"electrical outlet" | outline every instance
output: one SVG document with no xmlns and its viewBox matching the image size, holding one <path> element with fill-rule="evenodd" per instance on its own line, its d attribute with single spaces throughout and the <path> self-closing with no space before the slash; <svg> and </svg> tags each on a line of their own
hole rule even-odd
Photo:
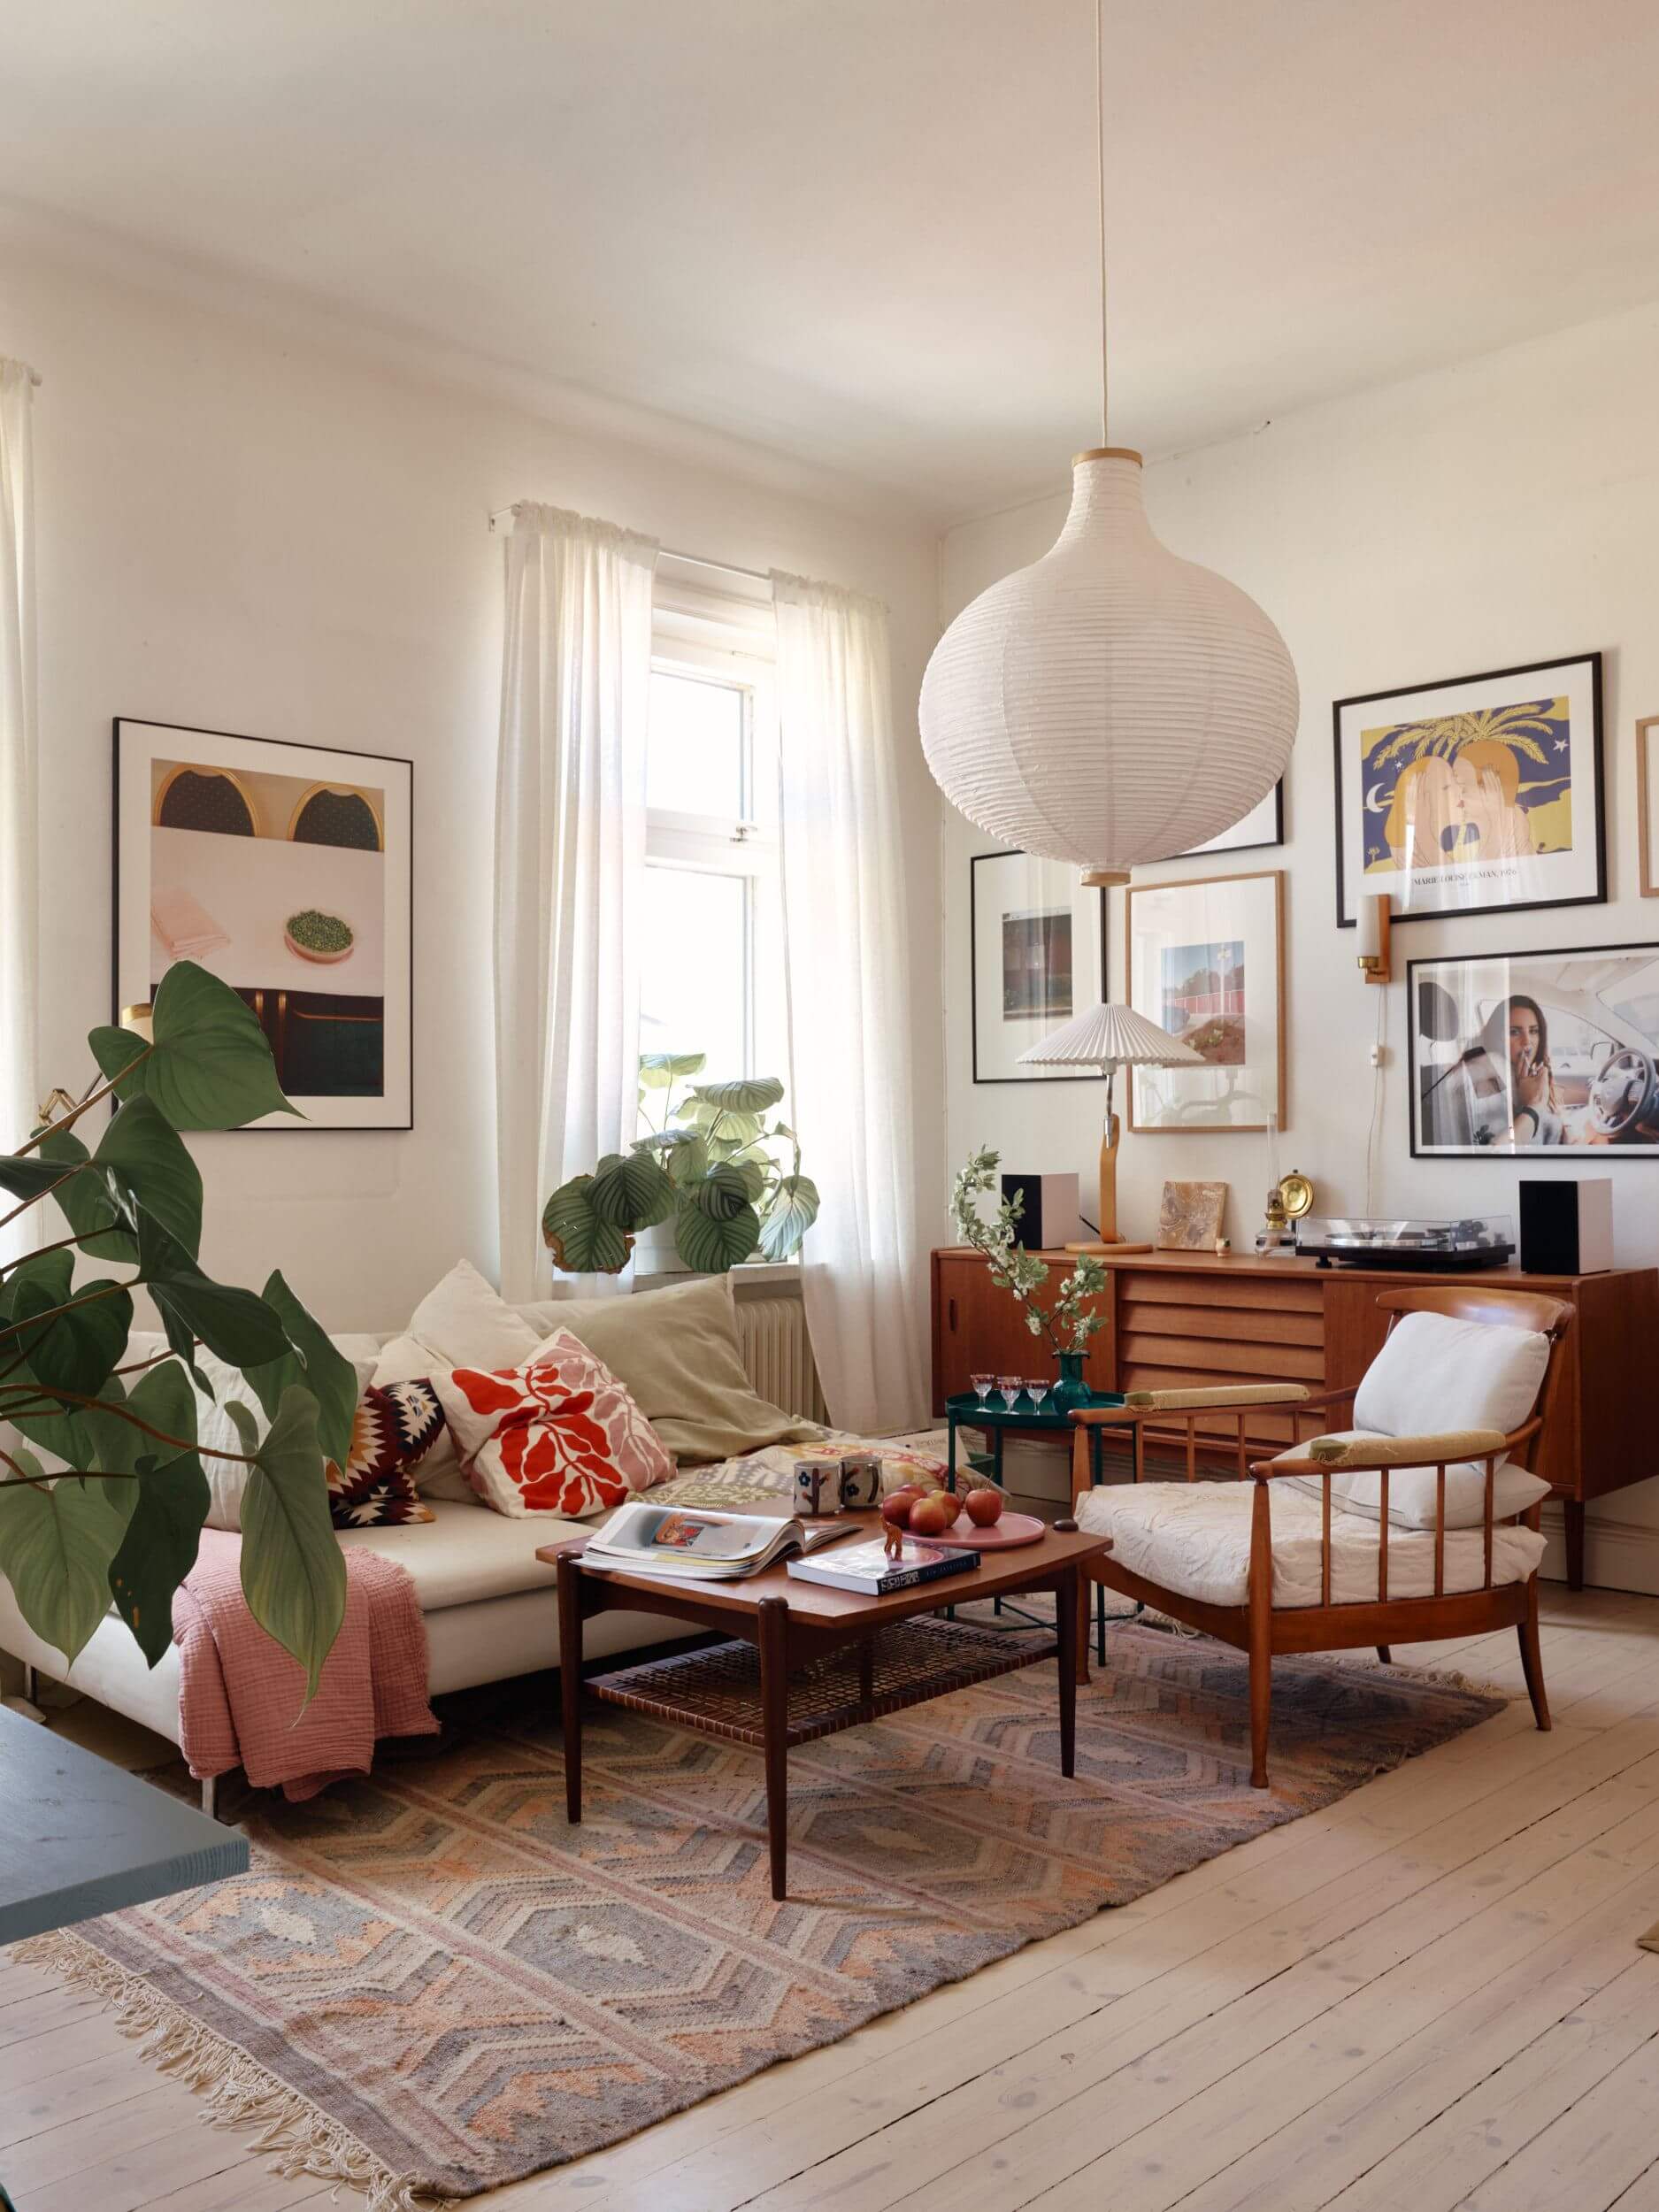
<svg viewBox="0 0 1659 2212">
<path fill-rule="evenodd" d="M 1373 1044 L 1370 1049 L 1369 1057 L 1370 1065 L 1374 1069 L 1380 1069 L 1387 1064 L 1387 1048 L 1380 1044 Z"/>
</svg>

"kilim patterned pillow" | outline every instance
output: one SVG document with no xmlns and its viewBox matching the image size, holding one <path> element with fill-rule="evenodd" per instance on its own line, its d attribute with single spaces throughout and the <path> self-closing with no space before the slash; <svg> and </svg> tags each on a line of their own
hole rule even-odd
<svg viewBox="0 0 1659 2212">
<path fill-rule="evenodd" d="M 331 1518 L 337 1528 L 356 1528 L 432 1522 L 437 1517 L 415 1489 L 412 1472 L 445 1430 L 443 1409 L 431 1382 L 422 1379 L 367 1387 L 355 1414 L 350 1448 L 345 1469 L 328 1464 Z"/>
</svg>

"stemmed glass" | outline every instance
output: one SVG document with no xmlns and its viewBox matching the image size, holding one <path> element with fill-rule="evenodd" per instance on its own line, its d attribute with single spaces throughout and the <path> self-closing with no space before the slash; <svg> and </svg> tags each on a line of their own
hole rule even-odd
<svg viewBox="0 0 1659 2212">
<path fill-rule="evenodd" d="M 992 1391 L 995 1386 L 996 1378 L 991 1373 L 975 1373 L 969 1378 L 982 1409 L 986 1406 Z"/>
<path fill-rule="evenodd" d="M 1045 1378 L 1027 1379 L 1025 1387 L 1033 1409 L 1039 1410 L 1050 1388 L 1050 1381 Z"/>
<path fill-rule="evenodd" d="M 1004 1375 L 997 1377 L 997 1386 L 1003 1400 L 1005 1409 L 1013 1410 L 1024 1387 L 1023 1379 L 1017 1375 Z"/>
</svg>

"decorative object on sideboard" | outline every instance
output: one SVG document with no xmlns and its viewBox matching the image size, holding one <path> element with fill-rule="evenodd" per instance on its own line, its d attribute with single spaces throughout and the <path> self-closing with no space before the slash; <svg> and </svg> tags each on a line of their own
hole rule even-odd
<svg viewBox="0 0 1659 2212">
<path fill-rule="evenodd" d="M 412 765 L 403 759 L 119 718 L 114 725 L 115 1008 L 142 1007 L 175 961 L 194 960 L 238 992 L 267 1036 L 281 1086 L 312 1129 L 405 1129 L 412 1125 Z"/>
<path fill-rule="evenodd" d="M 1306 1219 L 1298 1232 L 1296 1249 L 1323 1270 L 1339 1263 L 1371 1271 L 1458 1273 L 1505 1266 L 1516 1256 L 1513 1225 L 1509 1216 L 1469 1217 L 1456 1218 L 1335 1217 Z"/>
<path fill-rule="evenodd" d="M 1288 650 L 1271 619 L 1242 590 L 1213 572 L 1174 556 L 1156 539 L 1144 511 L 1141 454 L 1109 442 L 1101 0 L 1097 0 L 1095 83 L 1102 364 L 1101 445 L 1074 457 L 1071 511 L 1056 544 L 1040 561 L 994 584 L 956 618 L 933 651 L 923 680 L 919 712 L 924 752 L 936 781 L 965 817 L 1001 841 L 1073 864 L 1093 883 L 1125 882 L 1131 866 L 1174 856 L 1225 833 L 1273 791 L 1287 764 L 1298 722 L 1298 688 Z"/>
<path fill-rule="evenodd" d="M 628 1264 L 640 1233 L 663 1229 L 684 1267 L 710 1274 L 725 1271 L 759 1253 L 772 1262 L 793 1258 L 820 1210 L 817 1186 L 802 1173 L 800 1144 L 791 1126 L 765 1118 L 784 1096 L 784 1084 L 776 1077 L 748 1077 L 699 1085 L 689 1080 L 705 1066 L 703 1053 L 641 1055 L 639 1073 L 641 1116 L 649 1129 L 625 1155 L 608 1155 L 589 1173 L 574 1177 L 550 1194 L 542 1215 L 542 1235 L 556 1268 L 564 1271 L 617 1273 Z M 656 1127 L 650 1127 L 653 1101 L 659 1101 Z"/>
<path fill-rule="evenodd" d="M 1520 1264 L 1524 1271 L 1576 1275 L 1605 1271 L 1614 1265 L 1614 1185 L 1610 1176 L 1546 1180 L 1524 1178 L 1519 1180 Z"/>
<path fill-rule="evenodd" d="M 1099 1069 L 1024 1064 L 1021 1056 L 1033 1038 L 1108 993 L 1107 893 L 1079 883 L 1075 871 L 1056 861 L 1017 852 L 975 855 L 969 864 L 972 1080 L 979 1084 L 1099 1079 Z"/>
<path fill-rule="evenodd" d="M 1024 1240 L 1035 1249 L 1079 1248 L 1084 1228 L 1079 1195 L 1079 1179 L 1075 1173 L 1033 1174 L 1003 1170 L 1000 1176 L 1000 1194 L 1006 1201 L 1020 1200 L 1019 1219 Z"/>
<path fill-rule="evenodd" d="M 1639 826 L 1640 894 L 1646 897 L 1659 896 L 1659 823 L 1655 820 L 1655 811 L 1659 809 L 1659 762 L 1652 757 L 1659 744 L 1659 715 L 1640 718 L 1635 725 Z"/>
<path fill-rule="evenodd" d="M 1392 898 L 1388 891 L 1363 893 L 1358 901 L 1356 960 L 1365 983 L 1386 986 L 1393 979 L 1391 948 Z"/>
<path fill-rule="evenodd" d="M 1116 1189 L 1117 1163 L 1121 1128 L 1115 1105 L 1116 1074 L 1119 1067 L 1179 1066 L 1199 1059 L 1194 1050 L 1127 1006 L 1102 1002 L 1041 1041 L 1020 1057 L 1034 1064 L 1093 1066 L 1105 1073 L 1107 1080 L 1099 1164 L 1098 1241 L 1067 1246 L 1076 1251 L 1144 1250 L 1148 1246 L 1126 1243 L 1118 1234 Z"/>
<path fill-rule="evenodd" d="M 1472 913 L 1601 902 L 1606 895 L 1600 653 L 1339 700 L 1334 705 L 1338 925 L 1355 926 L 1361 893 L 1386 890 L 1394 897 L 1396 922 L 1446 912 Z"/>
<path fill-rule="evenodd" d="M 1407 990 L 1411 1153 L 1419 1157 L 1507 1156 L 1594 1148 L 1601 1162 L 1659 1154 L 1659 943 L 1566 948 L 1511 956 L 1448 956 L 1409 962 Z"/>
<path fill-rule="evenodd" d="M 1094 1302 L 1106 1287 L 1106 1271 L 1091 1253 L 1079 1254 L 1048 1305 L 1040 1302 L 1035 1294 L 1048 1283 L 1052 1269 L 1017 1240 L 1019 1202 L 999 1199 L 993 1221 L 987 1223 L 979 1211 L 979 1199 L 994 1190 L 999 1155 L 985 1148 L 972 1156 L 954 1180 L 951 1212 L 963 1241 L 985 1260 L 994 1281 L 1018 1303 L 1031 1334 L 1044 1339 L 1060 1368 L 1060 1379 L 1049 1398 L 1055 1409 L 1087 1399 L 1090 1394 L 1081 1377 L 1081 1361 L 1090 1338 L 1102 1324 Z M 1021 1387 L 1020 1378 L 1009 1377 L 1016 1397 Z"/>
<path fill-rule="evenodd" d="M 1217 1249 L 1229 1187 L 1225 1181 L 1200 1180 L 1194 1181 L 1166 1180 L 1163 1188 L 1156 1248 L 1163 1250 Z"/>
<path fill-rule="evenodd" d="M 1255 1249 L 1264 1256 L 1293 1256 L 1296 1247 L 1296 1225 L 1311 1212 L 1316 1198 L 1311 1179 L 1294 1168 L 1283 1176 L 1279 1175 L 1276 1124 L 1269 1123 L 1270 1181 L 1265 1201 L 1263 1227 L 1255 1240 Z"/>
<path fill-rule="evenodd" d="M 1130 1002 L 1139 1015 L 1156 1023 L 1188 1048 L 1181 1061 L 1138 1070 L 1132 1079 L 1129 1121 L 1132 1131 L 1173 1133 L 1281 1129 L 1286 1126 L 1282 871 L 1131 887 L 1127 896 Z"/>
</svg>

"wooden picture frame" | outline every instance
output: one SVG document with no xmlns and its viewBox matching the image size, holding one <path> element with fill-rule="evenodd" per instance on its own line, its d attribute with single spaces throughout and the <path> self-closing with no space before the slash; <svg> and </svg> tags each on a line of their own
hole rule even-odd
<svg viewBox="0 0 1659 2212">
<path fill-rule="evenodd" d="M 1607 887 L 1601 653 L 1597 651 L 1340 699 L 1333 704 L 1337 919 L 1340 927 L 1355 927 L 1361 889 L 1389 893 L 1396 925 L 1424 918 L 1605 902 Z"/>
<path fill-rule="evenodd" d="M 1649 755 L 1659 743 L 1659 715 L 1639 718 L 1635 724 L 1640 895 L 1645 897 L 1659 897 L 1659 880 L 1655 880 L 1655 871 L 1659 866 L 1659 823 L 1650 822 L 1650 808 L 1659 807 L 1659 760 L 1650 764 Z"/>
<path fill-rule="evenodd" d="M 1285 871 L 1264 871 L 1129 887 L 1125 895 L 1125 996 L 1134 1010 L 1176 1035 L 1202 1036 L 1206 1068 L 1135 1068 L 1131 1071 L 1129 1125 L 1132 1132 L 1166 1133 L 1263 1133 L 1288 1128 L 1286 1024 Z M 1192 972 L 1205 978 L 1212 1008 L 1181 987 L 1193 978 L 1177 972 L 1186 955 L 1203 956 Z"/>
<path fill-rule="evenodd" d="M 1106 890 L 1081 885 L 1075 868 L 1017 850 L 973 855 L 970 864 L 972 1079 L 977 1084 L 1105 1080 L 1100 1069 L 1017 1066 L 1017 1056 L 1076 1015 L 1109 998 L 1108 907 Z M 1059 942 L 1048 932 L 1060 932 L 1066 949 L 1064 977 L 1050 979 L 1048 962 Z"/>
</svg>

